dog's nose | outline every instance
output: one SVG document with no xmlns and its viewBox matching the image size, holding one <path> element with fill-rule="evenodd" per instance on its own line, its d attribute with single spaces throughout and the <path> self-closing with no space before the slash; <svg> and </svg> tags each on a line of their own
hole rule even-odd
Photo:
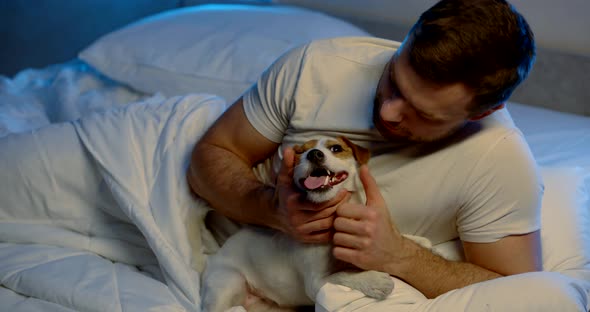
<svg viewBox="0 0 590 312">
<path fill-rule="evenodd" d="M 323 152 L 319 150 L 315 149 L 309 152 L 306 157 L 308 160 L 315 164 L 319 164 L 323 163 L 325 156 Z"/>
</svg>

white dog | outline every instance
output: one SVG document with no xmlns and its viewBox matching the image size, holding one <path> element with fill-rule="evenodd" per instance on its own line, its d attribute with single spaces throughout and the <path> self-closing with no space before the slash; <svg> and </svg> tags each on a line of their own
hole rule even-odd
<svg viewBox="0 0 590 312">
<path fill-rule="evenodd" d="M 293 311 L 296 307 L 314 304 L 316 293 L 327 282 L 343 285 L 361 291 L 367 296 L 383 300 L 393 291 L 394 283 L 387 273 L 372 271 L 342 271 L 335 273 L 336 262 L 331 253 L 331 246 L 324 244 L 304 244 L 296 241 L 284 234 L 272 230 L 252 227 L 244 227 L 229 239 L 216 254 L 209 259 L 203 275 L 202 292 L 202 311 L 211 312 L 222 312 L 236 306 L 247 305 L 249 311 Z M 367 163 L 369 156 L 368 150 L 354 144 L 344 137 L 333 139 L 323 138 L 319 140 L 311 140 L 300 146 L 294 146 L 295 154 L 294 183 L 305 192 L 308 200 L 319 203 L 333 198 L 342 187 L 364 197 L 357 173 L 358 164 Z"/>
</svg>

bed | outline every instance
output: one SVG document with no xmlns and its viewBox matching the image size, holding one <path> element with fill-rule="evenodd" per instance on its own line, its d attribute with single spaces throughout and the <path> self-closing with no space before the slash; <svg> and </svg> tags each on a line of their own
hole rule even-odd
<svg viewBox="0 0 590 312">
<path fill-rule="evenodd" d="M 220 247 L 204 223 L 209 206 L 189 192 L 184 175 L 192 145 L 215 119 L 256 80 L 259 74 L 285 51 L 310 40 L 340 36 L 371 36 L 366 31 L 342 20 L 311 10 L 286 6 L 205 5 L 169 11 L 149 17 L 101 37 L 70 61 L 41 68 L 23 70 L 13 77 L 0 76 L 0 189 L 0 298 L 3 311 L 199 311 L 200 274 L 208 257 Z M 540 167 L 545 183 L 542 216 L 543 271 L 503 278 L 458 289 L 431 300 L 414 296 L 412 300 L 375 302 L 343 287 L 328 284 L 318 293 L 316 311 L 383 311 L 386 306 L 397 311 L 588 311 L 590 288 L 590 117 L 555 111 L 510 101 L 506 108 L 525 136 Z M 455 241 L 434 247 L 447 258 L 462 259 Z M 394 293 L 412 292 L 400 282 Z"/>
</svg>

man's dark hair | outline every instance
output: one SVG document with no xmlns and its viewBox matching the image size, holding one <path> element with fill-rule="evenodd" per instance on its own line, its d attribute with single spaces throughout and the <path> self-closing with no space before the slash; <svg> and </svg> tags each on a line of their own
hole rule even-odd
<svg viewBox="0 0 590 312">
<path fill-rule="evenodd" d="M 411 30 L 406 41 L 410 65 L 422 78 L 441 85 L 460 82 L 466 85 L 474 94 L 474 100 L 470 112 L 477 114 L 499 105 L 508 99 L 514 90 L 527 76 L 535 60 L 535 45 L 533 33 L 522 15 L 517 12 L 512 5 L 503 0 L 442 0 L 422 14 Z"/>
</svg>

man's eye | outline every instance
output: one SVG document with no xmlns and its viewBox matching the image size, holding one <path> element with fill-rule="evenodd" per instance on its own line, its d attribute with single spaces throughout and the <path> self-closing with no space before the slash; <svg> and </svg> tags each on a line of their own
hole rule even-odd
<svg viewBox="0 0 590 312">
<path fill-rule="evenodd" d="M 343 150 L 342 146 L 340 145 L 334 145 L 330 147 L 330 151 L 334 153 L 342 152 Z"/>
</svg>

